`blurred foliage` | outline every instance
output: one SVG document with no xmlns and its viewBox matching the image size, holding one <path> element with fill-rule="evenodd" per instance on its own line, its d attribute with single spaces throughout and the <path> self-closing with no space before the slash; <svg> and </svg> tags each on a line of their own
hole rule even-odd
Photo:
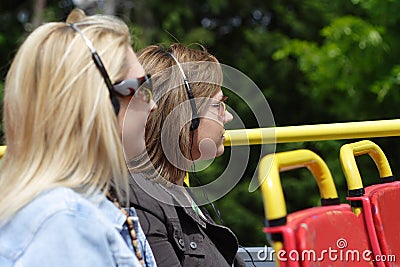
<svg viewBox="0 0 400 267">
<path fill-rule="evenodd" d="M 83 1 L 78 2 L 98 3 L 96 7 L 87 5 L 86 12 L 108 12 L 104 3 L 114 4 L 113 11 L 130 25 L 133 35 L 133 47 L 137 50 L 154 43 L 168 44 L 176 41 L 186 44 L 198 43 L 203 45 L 223 63 L 238 69 L 250 77 L 260 88 L 268 100 L 278 126 L 355 121 L 397 118 L 397 105 L 400 101 L 400 38 L 398 32 L 400 1 L 388 0 L 302 0 L 272 0 L 268 1 L 214 0 L 197 1 L 183 0 L 143 0 Z M 262 200 L 259 190 L 252 193 L 248 192 L 248 185 L 255 174 L 261 146 L 252 146 L 251 151 L 251 162 L 240 182 L 230 193 L 215 203 L 220 210 L 225 223 L 237 234 L 242 245 L 264 245 L 266 241 L 262 230 L 264 218 Z M 0 55 L 1 65 L 0 74 L 4 77 L 9 64 L 20 42 L 32 29 L 33 12 L 39 1 L 19 1 L 0 4 Z M 286 194 L 288 212 L 319 205 L 319 196 L 315 181 L 307 170 L 295 170 L 282 174 L 282 182 Z M 277 145 L 277 151 L 286 151 L 301 148 L 308 148 L 320 155 L 327 163 L 333 175 L 341 199 L 345 201 L 346 185 L 339 161 L 340 145 L 357 140 L 342 140 L 340 141 L 308 142 Z M 63 20 L 73 5 L 69 0 L 48 0 L 41 14 L 41 21 Z M 380 146 L 388 157 L 395 174 L 399 171 L 399 141 L 395 138 L 371 139 Z M 357 160 L 364 178 L 364 186 L 377 182 L 378 173 L 372 161 L 363 156 Z M 229 158 L 227 153 L 198 175 L 203 183 L 207 183 L 220 174 Z M 256 122 L 246 107 L 232 96 L 229 105 L 238 112 L 248 128 L 258 127 Z"/>
</svg>

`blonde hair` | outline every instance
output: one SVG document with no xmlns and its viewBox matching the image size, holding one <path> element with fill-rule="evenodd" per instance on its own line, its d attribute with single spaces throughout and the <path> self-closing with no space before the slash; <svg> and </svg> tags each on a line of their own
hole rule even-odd
<svg viewBox="0 0 400 267">
<path fill-rule="evenodd" d="M 197 107 L 200 113 L 205 103 L 205 99 L 210 98 L 216 94 L 221 88 L 222 80 L 222 71 L 217 59 L 206 51 L 203 46 L 201 49 L 192 49 L 180 44 L 172 44 L 169 48 L 165 49 L 159 45 L 149 46 L 138 53 L 138 57 L 139 61 L 148 73 L 152 74 L 154 98 L 157 102 L 158 108 L 150 114 L 146 126 L 146 148 L 151 162 L 156 171 L 156 175 L 159 175 L 167 181 L 173 183 L 185 176 L 186 170 L 178 166 L 185 166 L 188 159 L 190 160 L 191 138 L 190 123 L 192 116 L 192 112 L 188 102 L 188 94 L 183 84 L 183 79 L 182 74 L 176 66 L 176 63 L 173 58 L 169 53 L 173 54 L 181 65 L 187 77 L 196 102 Z M 161 133 L 163 137 L 171 140 L 166 148 L 162 146 Z M 165 125 L 164 122 L 167 117 L 174 122 L 174 125 Z M 172 142 L 179 136 L 178 142 Z M 164 150 L 168 148 L 168 157 Z M 182 129 L 178 125 L 184 125 Z M 182 105 L 185 101 L 187 105 Z"/>
<path fill-rule="evenodd" d="M 106 85 L 99 71 L 92 60 L 92 56 L 82 37 L 67 23 L 58 22 L 44 24 L 35 30 L 23 43 L 15 57 L 6 78 L 4 101 L 4 122 L 7 150 L 3 158 L 0 176 L 0 221 L 7 220 L 38 195 L 47 190 L 61 186 L 71 188 L 76 191 L 88 195 L 108 191 L 112 178 L 119 192 L 128 188 L 128 177 L 117 126 L 117 122 Z M 114 17 L 97 15 L 85 17 L 83 13 L 74 11 L 66 21 L 75 24 L 93 44 L 105 65 L 112 82 L 120 80 L 127 71 L 126 60 L 126 53 L 131 44 L 128 26 Z"/>
</svg>

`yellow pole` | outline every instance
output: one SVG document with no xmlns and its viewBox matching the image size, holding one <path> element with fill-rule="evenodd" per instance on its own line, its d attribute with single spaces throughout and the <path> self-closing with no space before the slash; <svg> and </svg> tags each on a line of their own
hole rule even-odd
<svg viewBox="0 0 400 267">
<path fill-rule="evenodd" d="M 0 157 L 1 159 L 4 154 L 6 150 L 6 146 L 0 146 Z"/>
<path fill-rule="evenodd" d="M 370 121 L 322 124 L 295 126 L 277 127 L 263 128 L 247 129 L 227 130 L 225 134 L 225 140 L 224 145 L 231 146 L 265 144 L 282 143 L 313 141 L 333 140 L 361 138 L 381 137 L 400 136 L 400 119 L 394 119 L 392 120 L 386 120 Z"/>
</svg>

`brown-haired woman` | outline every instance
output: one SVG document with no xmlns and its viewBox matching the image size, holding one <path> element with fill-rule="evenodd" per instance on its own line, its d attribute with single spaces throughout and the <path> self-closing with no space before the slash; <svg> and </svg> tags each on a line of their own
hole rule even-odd
<svg viewBox="0 0 400 267">
<path fill-rule="evenodd" d="M 159 266 L 233 266 L 244 266 L 244 262 L 237 256 L 238 242 L 236 237 L 229 228 L 216 224 L 205 209 L 199 205 L 196 198 L 184 183 L 185 178 L 191 166 L 199 160 L 212 159 L 224 153 L 224 125 L 232 120 L 232 114 L 227 111 L 224 102 L 226 98 L 221 91 L 222 71 L 217 59 L 203 49 L 192 49 L 180 44 L 173 44 L 166 49 L 158 45 L 149 46 L 138 53 L 138 59 L 147 72 L 152 75 L 154 99 L 159 107 L 149 117 L 146 127 L 146 153 L 132 161 L 131 191 L 134 196 L 132 204 L 137 210 L 143 228 Z M 145 177 L 140 177 L 135 173 L 142 173 Z"/>
</svg>

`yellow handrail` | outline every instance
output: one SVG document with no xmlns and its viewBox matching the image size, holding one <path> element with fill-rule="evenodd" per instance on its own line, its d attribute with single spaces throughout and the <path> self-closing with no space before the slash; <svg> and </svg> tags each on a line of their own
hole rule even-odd
<svg viewBox="0 0 400 267">
<path fill-rule="evenodd" d="M 276 127 L 264 128 L 244 129 L 226 130 L 224 146 L 231 146 L 265 144 L 282 143 L 313 141 L 333 140 L 361 138 L 380 137 L 400 136 L 400 119 L 394 119 L 392 120 L 387 120 L 369 121 L 323 124 L 294 126 Z M 0 146 L 0 157 L 4 154 L 6 147 L 6 146 Z"/>
<path fill-rule="evenodd" d="M 367 154 L 372 158 L 378 169 L 380 178 L 392 177 L 392 172 L 389 163 L 384 153 L 379 146 L 371 141 L 367 140 L 357 142 L 348 144 L 342 146 L 340 150 L 340 159 L 341 163 L 345 176 L 349 190 L 359 189 L 363 188 L 362 180 L 356 163 L 355 156 Z"/>
<path fill-rule="evenodd" d="M 296 142 L 313 141 L 332 140 L 379 137 L 400 136 L 400 119 L 395 119 L 391 120 L 386 120 L 370 121 L 322 124 L 295 126 L 277 127 L 265 128 L 245 129 L 227 130 L 225 134 L 225 140 L 224 145 L 228 146 L 251 145 L 262 144 L 285 143 Z"/>
<path fill-rule="evenodd" d="M 303 149 L 290 151 L 271 154 L 263 157 L 260 164 L 258 177 L 261 185 L 261 190 L 263 198 L 265 215 L 268 220 L 280 219 L 287 215 L 286 205 L 285 202 L 279 174 L 280 172 L 297 168 L 306 167 L 312 172 L 317 182 L 320 192 L 321 198 L 326 199 L 334 199 L 339 198 L 330 172 L 325 162 L 315 153 L 309 150 Z"/>
</svg>

